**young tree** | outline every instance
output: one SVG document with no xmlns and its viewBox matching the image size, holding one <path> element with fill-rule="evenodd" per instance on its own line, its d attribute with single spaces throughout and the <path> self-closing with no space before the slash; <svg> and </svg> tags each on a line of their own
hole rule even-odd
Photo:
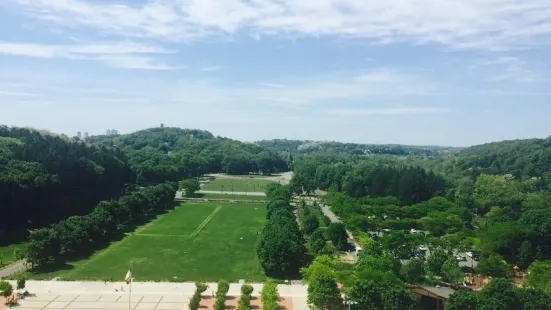
<svg viewBox="0 0 551 310">
<path fill-rule="evenodd" d="M 304 221 L 302 223 L 303 229 L 305 234 L 308 235 L 312 234 L 319 226 L 319 222 L 315 215 L 309 214 L 309 215 L 305 217 Z"/>
<path fill-rule="evenodd" d="M 425 263 L 424 261 L 418 258 L 415 258 L 406 263 L 407 264 L 402 265 L 401 272 L 403 278 L 407 283 L 414 284 L 421 282 L 424 280 L 426 272 Z"/>
<path fill-rule="evenodd" d="M 22 276 L 21 276 L 17 278 L 17 289 L 20 290 L 24 289 L 26 284 L 26 278 Z"/>
<path fill-rule="evenodd" d="M 316 309 L 325 310 L 338 310 L 342 308 L 342 301 L 338 287 L 335 278 L 330 274 L 326 273 L 322 273 L 316 275 L 310 282 L 308 288 L 308 302 L 316 307 Z"/>
<path fill-rule="evenodd" d="M 251 295 L 253 291 L 253 287 L 252 286 L 247 284 L 243 284 L 241 288 L 241 296 L 239 300 L 238 306 L 238 310 L 251 310 L 250 299 L 251 301 Z"/>
<path fill-rule="evenodd" d="M 205 283 L 201 282 L 195 282 L 196 289 L 193 296 L 190 298 L 189 307 L 190 310 L 198 310 L 200 307 L 201 298 L 201 294 L 206 290 L 208 286 Z"/>
<path fill-rule="evenodd" d="M 200 186 L 199 182 L 195 179 L 188 179 L 190 180 L 186 180 L 180 181 L 180 189 L 184 190 L 186 198 L 187 197 L 193 197 L 195 193 L 195 192 L 200 190 Z"/>
<path fill-rule="evenodd" d="M 276 282 L 273 279 L 269 278 L 265 281 L 261 294 L 262 308 L 264 310 L 278 310 L 278 303 L 279 295 Z"/>
<path fill-rule="evenodd" d="M 456 259 L 452 258 L 446 260 L 442 266 L 441 271 L 442 274 L 446 280 L 452 283 L 458 283 L 462 281 L 464 277 L 464 273 L 461 270 Z"/>
<path fill-rule="evenodd" d="M 345 228 L 343 224 L 341 223 L 332 223 L 328 226 L 327 233 L 328 237 L 336 248 L 340 250 L 345 248 L 348 243 L 348 236 Z"/>
<path fill-rule="evenodd" d="M 434 274 L 440 275 L 443 264 L 451 257 L 444 250 L 440 249 L 436 249 L 436 250 L 432 252 L 430 256 L 427 260 L 427 270 Z"/>
<path fill-rule="evenodd" d="M 228 282 L 224 280 L 221 280 L 218 282 L 218 286 L 216 294 L 216 301 L 214 305 L 214 310 L 224 310 L 225 308 L 225 301 L 226 295 L 229 290 L 229 282 Z"/>
</svg>

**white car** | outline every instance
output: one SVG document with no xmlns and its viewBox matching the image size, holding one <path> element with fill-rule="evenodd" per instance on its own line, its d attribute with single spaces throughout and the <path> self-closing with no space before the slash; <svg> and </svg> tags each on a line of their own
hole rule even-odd
<svg viewBox="0 0 551 310">
<path fill-rule="evenodd" d="M 467 252 L 466 251 L 466 255 L 472 258 L 473 256 L 473 252 L 469 252 L 471 251 Z"/>
</svg>

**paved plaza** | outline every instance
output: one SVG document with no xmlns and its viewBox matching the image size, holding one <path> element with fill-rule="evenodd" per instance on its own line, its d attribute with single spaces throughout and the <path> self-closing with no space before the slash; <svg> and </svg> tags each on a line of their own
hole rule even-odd
<svg viewBox="0 0 551 310">
<path fill-rule="evenodd" d="M 188 302 L 195 289 L 194 283 L 136 282 L 132 284 L 132 293 L 129 294 L 129 286 L 123 282 L 75 282 L 53 281 L 27 281 L 27 290 L 31 295 L 20 301 L 18 306 L 12 307 L 17 310 L 58 309 L 77 309 L 81 310 L 92 309 L 96 310 L 111 309 L 159 310 L 188 309 Z M 307 310 L 307 287 L 300 285 L 279 285 L 279 292 L 282 299 L 280 303 L 286 310 Z M 230 284 L 227 302 L 227 308 L 235 309 L 240 292 L 241 284 Z M 209 287 L 204 294 L 205 302 L 202 304 L 209 306 L 212 302 L 212 295 L 216 290 L 216 283 L 208 283 Z M 251 284 L 254 288 L 253 296 L 258 297 L 263 284 Z M 259 298 L 255 298 L 254 304 L 259 302 Z"/>
</svg>

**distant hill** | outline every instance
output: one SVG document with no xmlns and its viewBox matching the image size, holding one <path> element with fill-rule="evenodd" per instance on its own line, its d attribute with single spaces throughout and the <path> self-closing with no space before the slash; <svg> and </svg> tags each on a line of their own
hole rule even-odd
<svg viewBox="0 0 551 310">
<path fill-rule="evenodd" d="M 153 183 L 169 180 L 176 181 L 201 175 L 207 173 L 245 174 L 258 171 L 269 172 L 283 171 L 288 169 L 287 162 L 275 151 L 250 143 L 246 143 L 222 137 L 215 137 L 211 132 L 194 129 L 185 129 L 170 127 L 147 129 L 128 134 L 115 136 L 92 136 L 86 141 L 92 144 L 118 149 L 128 156 L 130 166 L 137 176 L 138 182 Z"/>
<path fill-rule="evenodd" d="M 275 139 L 273 140 L 264 140 L 255 142 L 257 145 L 281 152 L 283 151 L 288 152 L 302 154 L 335 155 L 391 155 L 406 156 L 410 155 L 423 156 L 433 156 L 458 152 L 462 148 L 456 147 L 426 146 L 396 145 L 398 144 L 368 144 L 346 143 L 330 141 L 289 140 L 285 139 Z"/>
<path fill-rule="evenodd" d="M 546 173 L 551 172 L 551 137 L 544 139 L 511 140 L 484 144 L 463 149 L 454 156 L 456 166 L 459 166 L 462 170 L 477 169 L 480 173 L 495 174 L 513 174 L 517 176 L 542 176 Z"/>
</svg>

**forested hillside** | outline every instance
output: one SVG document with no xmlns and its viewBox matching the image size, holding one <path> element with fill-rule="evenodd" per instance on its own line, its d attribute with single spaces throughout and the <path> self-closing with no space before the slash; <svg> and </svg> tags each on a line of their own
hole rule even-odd
<svg viewBox="0 0 551 310">
<path fill-rule="evenodd" d="M 259 146 L 215 136 L 206 131 L 175 128 L 152 128 L 125 135 L 115 136 L 95 136 L 82 140 L 31 129 L 2 127 L 0 133 L 0 214 L 11 219 L 0 226 L 0 244 L 6 241 L 8 234 L 13 243 L 15 236 L 24 235 L 27 229 L 42 227 L 74 215 L 90 213 L 98 202 L 119 197 L 127 184 L 131 188 L 133 184 L 148 185 L 197 177 L 205 173 L 247 174 L 251 172 L 268 172 L 284 171 L 288 169 L 287 162 L 276 151 L 269 151 Z"/>
<path fill-rule="evenodd" d="M 246 174 L 250 172 L 273 172 L 284 171 L 288 169 L 287 163 L 278 153 L 253 144 L 246 143 L 221 137 L 214 137 L 211 133 L 206 131 L 175 128 L 152 128 L 126 135 L 116 136 L 100 136 L 92 137 L 88 140 L 91 143 L 119 149 L 128 156 L 131 169 L 136 173 L 138 182 L 143 183 L 155 183 L 167 181 L 176 181 L 199 176 L 206 173 Z"/>
<path fill-rule="evenodd" d="M 460 148 L 451 147 L 429 146 L 391 145 L 393 144 L 384 145 L 370 144 L 344 143 L 331 141 L 310 141 L 278 139 L 272 140 L 263 140 L 254 143 L 260 146 L 281 152 L 287 152 L 300 154 L 331 155 L 395 155 L 404 156 L 408 155 L 429 156 L 433 156 L 441 154 L 445 154 L 458 151 Z"/>
<path fill-rule="evenodd" d="M 0 214 L 2 214 L 2 224 L 0 228 L 0 242 L 5 241 L 9 234 L 13 240 L 16 231 L 43 226 L 72 215 L 87 213 L 101 200 L 119 196 L 124 184 L 134 181 L 133 174 L 125 163 L 126 159 L 124 155 L 114 150 L 93 146 L 80 142 L 74 142 L 65 138 L 28 129 L 0 126 Z"/>
</svg>

